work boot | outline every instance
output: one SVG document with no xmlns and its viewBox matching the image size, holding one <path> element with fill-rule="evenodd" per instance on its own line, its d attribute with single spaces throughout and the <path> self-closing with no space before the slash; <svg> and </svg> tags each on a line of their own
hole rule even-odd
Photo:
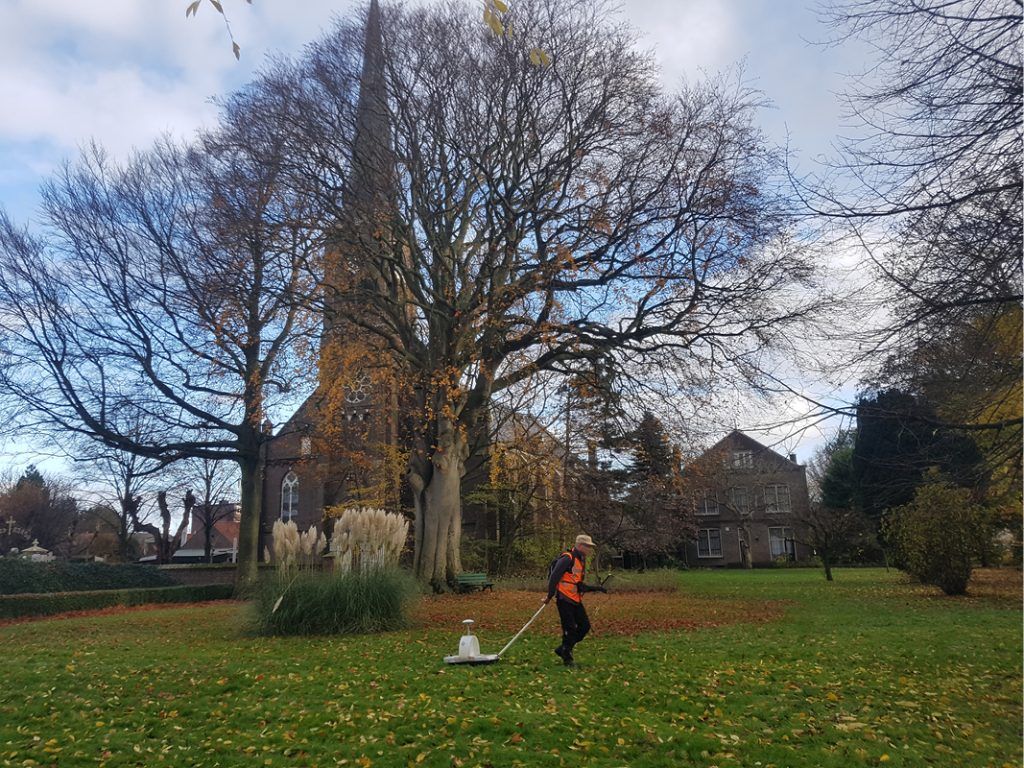
<svg viewBox="0 0 1024 768">
<path fill-rule="evenodd" d="M 554 653 L 565 661 L 565 651 L 564 646 L 560 645 L 554 649 Z"/>
<path fill-rule="evenodd" d="M 562 657 L 564 665 L 568 667 L 572 667 L 575 666 L 574 658 L 571 649 L 563 649 L 563 653 L 559 654 Z"/>
</svg>

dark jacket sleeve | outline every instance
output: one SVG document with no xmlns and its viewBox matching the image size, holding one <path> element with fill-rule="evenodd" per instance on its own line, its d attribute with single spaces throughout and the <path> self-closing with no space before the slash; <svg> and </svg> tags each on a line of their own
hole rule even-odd
<svg viewBox="0 0 1024 768">
<path fill-rule="evenodd" d="M 548 587 L 548 599 L 554 597 L 557 589 L 557 586 L 563 575 L 571 569 L 572 565 L 572 557 L 567 554 L 563 554 L 558 560 L 553 568 Z"/>
</svg>

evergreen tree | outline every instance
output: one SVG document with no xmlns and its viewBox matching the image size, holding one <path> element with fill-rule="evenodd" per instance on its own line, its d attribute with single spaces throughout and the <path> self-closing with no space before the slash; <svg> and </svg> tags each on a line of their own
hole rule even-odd
<svg viewBox="0 0 1024 768">
<path fill-rule="evenodd" d="M 877 522 L 887 509 L 911 503 L 927 469 L 937 468 L 957 486 L 979 488 L 985 481 L 984 462 L 974 442 L 962 434 L 943 427 L 926 401 L 902 390 L 885 390 L 870 398 L 862 398 L 857 409 L 857 430 L 852 459 L 852 472 L 856 485 L 854 501 L 867 516 Z"/>
<path fill-rule="evenodd" d="M 673 474 L 673 449 L 661 421 L 647 410 L 633 435 L 632 446 L 633 459 L 632 472 L 639 477 L 654 477 L 667 478 Z"/>
</svg>

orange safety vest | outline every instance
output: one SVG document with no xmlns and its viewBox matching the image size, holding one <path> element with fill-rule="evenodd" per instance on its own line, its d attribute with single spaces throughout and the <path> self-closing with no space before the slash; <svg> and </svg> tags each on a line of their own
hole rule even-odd
<svg viewBox="0 0 1024 768">
<path fill-rule="evenodd" d="M 584 561 L 576 556 L 571 550 L 562 554 L 564 555 L 568 554 L 572 560 L 572 565 L 571 569 L 563 574 L 560 580 L 557 588 L 559 593 L 567 599 L 577 603 L 582 603 L 581 596 L 578 589 L 578 585 L 584 580 Z"/>
</svg>

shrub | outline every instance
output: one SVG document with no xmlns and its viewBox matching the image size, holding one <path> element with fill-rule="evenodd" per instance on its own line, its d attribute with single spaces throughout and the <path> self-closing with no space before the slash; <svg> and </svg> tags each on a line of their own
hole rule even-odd
<svg viewBox="0 0 1024 768">
<path fill-rule="evenodd" d="M 894 554 L 901 568 L 924 583 L 937 586 L 949 595 L 965 594 L 972 570 L 973 559 L 979 548 L 979 535 L 987 529 L 982 509 L 971 501 L 971 490 L 957 487 L 933 475 L 928 482 L 918 488 L 912 501 L 889 511 L 884 525 L 886 537 L 895 550 Z"/>
<path fill-rule="evenodd" d="M 464 534 L 462 538 L 460 553 L 463 570 L 467 572 L 483 572 L 494 575 L 498 570 L 496 563 L 501 550 L 496 542 L 485 539 L 480 539 Z"/>
<path fill-rule="evenodd" d="M 252 625 L 255 633 L 267 635 L 319 635 L 368 633 L 395 630 L 407 626 L 407 608 L 417 589 L 411 578 L 401 571 L 393 569 L 358 572 L 327 571 L 323 572 L 299 571 L 289 576 L 282 574 L 260 588 L 252 607 Z"/>
<path fill-rule="evenodd" d="M 13 558 L 0 558 L 0 595 L 9 594 L 65 592 L 113 589 L 148 588 L 175 586 L 176 582 L 168 575 L 151 566 L 124 564 L 118 565 L 102 563 L 75 563 L 63 561 L 34 562 Z"/>
<path fill-rule="evenodd" d="M 130 606 L 157 603 L 176 603 L 226 599 L 232 597 L 233 587 L 227 584 L 161 587 L 144 589 L 126 589 L 28 594 L 0 595 L 0 618 L 11 618 L 48 615 L 72 611 L 101 609 L 113 606 Z"/>
<path fill-rule="evenodd" d="M 508 576 L 528 576 L 539 575 L 546 581 L 551 561 L 566 551 L 566 546 L 558 543 L 552 543 L 548 537 L 543 535 L 524 537 L 515 542 L 509 561 Z M 571 548 L 571 542 L 567 545 Z"/>
</svg>

